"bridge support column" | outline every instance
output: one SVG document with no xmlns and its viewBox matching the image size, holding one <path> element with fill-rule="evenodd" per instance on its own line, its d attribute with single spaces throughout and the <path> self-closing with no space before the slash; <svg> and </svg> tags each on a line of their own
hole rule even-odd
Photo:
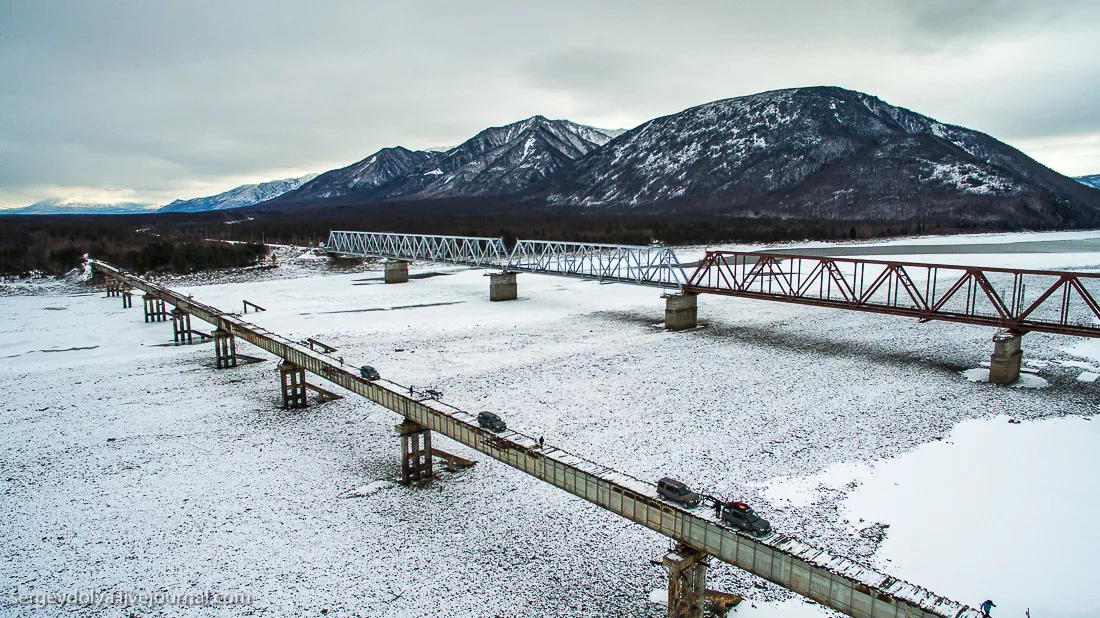
<svg viewBox="0 0 1100 618">
<path fill-rule="evenodd" d="M 144 294 L 143 299 L 145 323 L 166 321 L 168 317 L 164 300 L 154 295 L 148 294 Z"/>
<path fill-rule="evenodd" d="M 994 384 L 1011 384 L 1019 378 L 1022 357 L 1021 342 L 1023 333 L 1010 330 L 1004 330 L 997 333 L 993 336 L 994 351 L 990 358 L 989 381 Z"/>
<path fill-rule="evenodd" d="M 490 273 L 490 301 L 505 301 L 517 299 L 517 273 L 506 272 L 502 273 Z"/>
<path fill-rule="evenodd" d="M 235 336 L 229 332 L 219 328 L 212 333 L 216 356 L 217 368 L 221 369 L 237 366 L 237 361 L 235 345 Z"/>
<path fill-rule="evenodd" d="M 694 328 L 698 325 L 697 318 L 697 294 L 670 294 L 663 297 L 666 299 L 665 318 L 665 329 L 676 331 Z"/>
<path fill-rule="evenodd" d="M 295 409 L 308 407 L 308 403 L 304 368 L 285 361 L 277 367 L 280 373 L 283 407 L 285 409 Z"/>
<path fill-rule="evenodd" d="M 132 289 L 128 286 L 124 286 L 121 292 L 122 298 L 122 308 L 132 308 L 133 304 L 133 298 Z"/>
<path fill-rule="evenodd" d="M 408 484 L 418 481 L 430 479 L 433 475 L 431 432 L 428 428 L 409 420 L 405 420 L 395 428 L 400 437 L 402 464 L 402 484 Z"/>
<path fill-rule="evenodd" d="M 394 260 L 389 260 L 384 263 L 384 280 L 386 284 L 397 283 L 404 283 L 409 281 L 408 269 L 409 263 L 404 261 Z"/>
<path fill-rule="evenodd" d="M 177 345 L 184 343 L 192 344 L 192 336 L 190 314 L 183 310 L 177 307 L 171 311 L 174 341 Z"/>
<path fill-rule="evenodd" d="M 704 603 L 706 599 L 706 554 L 681 544 L 664 556 L 662 563 L 669 571 L 669 580 L 667 614 L 669 618 L 702 618 L 704 614 Z"/>
<path fill-rule="evenodd" d="M 113 277 L 108 277 L 105 282 L 106 286 L 106 297 L 119 297 L 121 294 L 121 282 Z"/>
</svg>

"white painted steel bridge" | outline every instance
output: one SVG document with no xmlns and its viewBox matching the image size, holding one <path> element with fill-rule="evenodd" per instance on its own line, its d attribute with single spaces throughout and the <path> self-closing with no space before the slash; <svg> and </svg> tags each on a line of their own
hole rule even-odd
<svg viewBox="0 0 1100 618">
<path fill-rule="evenodd" d="M 372 257 L 411 262 L 422 261 L 464 265 L 483 268 L 498 268 L 507 272 L 523 272 L 661 287 L 676 288 L 688 282 L 688 278 L 674 251 L 659 245 L 644 246 L 528 240 L 518 240 L 510 251 L 503 238 L 466 237 L 344 231 L 332 231 L 325 249 L 331 254 L 362 257 Z"/>
</svg>

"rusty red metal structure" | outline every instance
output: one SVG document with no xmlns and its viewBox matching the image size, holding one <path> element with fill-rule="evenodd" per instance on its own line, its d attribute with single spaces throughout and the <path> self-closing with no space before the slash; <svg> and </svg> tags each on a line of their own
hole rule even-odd
<svg viewBox="0 0 1100 618">
<path fill-rule="evenodd" d="M 708 251 L 682 289 L 687 294 L 716 294 L 911 317 L 924 321 L 937 320 L 998 327 L 1023 333 L 1031 331 L 1100 338 L 1100 304 L 1094 298 L 1100 294 L 1100 273 L 1013 269 L 735 251 Z"/>
</svg>

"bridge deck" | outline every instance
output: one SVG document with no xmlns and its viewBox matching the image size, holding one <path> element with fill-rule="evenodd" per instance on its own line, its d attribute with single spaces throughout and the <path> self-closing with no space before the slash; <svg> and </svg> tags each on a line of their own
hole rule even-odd
<svg viewBox="0 0 1100 618">
<path fill-rule="evenodd" d="M 496 434 L 479 427 L 475 415 L 436 400 L 411 398 L 403 386 L 367 381 L 335 359 L 244 320 L 101 262 L 91 261 L 94 269 L 158 297 L 193 315 L 283 359 L 443 435 L 623 517 L 855 618 L 983 618 L 982 612 L 887 575 L 778 532 L 762 538 L 754 538 L 724 526 L 705 510 L 689 511 L 658 499 L 654 485 L 548 445 L 540 450 L 534 438 L 512 430 Z"/>
</svg>

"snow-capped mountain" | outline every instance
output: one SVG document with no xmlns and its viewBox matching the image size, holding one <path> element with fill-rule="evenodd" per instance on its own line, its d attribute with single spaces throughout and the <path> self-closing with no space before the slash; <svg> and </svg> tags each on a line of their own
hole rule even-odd
<svg viewBox="0 0 1100 618">
<path fill-rule="evenodd" d="M 270 181 L 257 184 L 250 184 L 242 185 L 228 191 L 212 196 L 183 200 L 178 199 L 161 208 L 158 212 L 193 212 L 239 208 L 251 205 L 277 197 L 287 192 L 298 188 L 307 182 L 315 178 L 318 174 L 309 174 L 301 177 Z"/>
<path fill-rule="evenodd" d="M 484 130 L 461 144 L 443 152 L 410 151 L 401 147 L 384 149 L 351 166 L 323 174 L 312 182 L 267 204 L 275 206 L 306 203 L 343 197 L 345 201 L 369 202 L 512 194 L 544 180 L 572 161 L 585 155 L 611 140 L 613 131 L 607 131 L 563 120 L 549 120 L 539 115 L 516 123 Z"/>
<path fill-rule="evenodd" d="M 585 155 L 613 139 L 610 135 L 598 129 L 564 120 L 550 120 L 542 116 L 535 116 L 516 123 L 484 130 L 462 144 L 437 156 L 409 173 L 381 187 L 376 197 L 382 199 L 417 199 L 485 195 L 502 195 L 518 192 L 552 175 L 568 163 Z"/>
<path fill-rule="evenodd" d="M 1087 185 L 1095 188 L 1100 189 L 1100 174 L 1094 174 L 1096 175 L 1091 175 L 1076 177 L 1075 180 Z"/>
<path fill-rule="evenodd" d="M 320 200 L 330 200 L 351 195 L 370 194 L 379 187 L 405 174 L 438 155 L 432 152 L 414 151 L 399 146 L 380 150 L 362 160 L 345 167 L 323 173 L 293 192 L 284 196 L 276 203 L 308 203 Z"/>
<path fill-rule="evenodd" d="M 156 212 L 155 207 L 149 204 L 130 202 L 100 203 L 84 202 L 55 198 L 40 200 L 26 207 L 11 209 L 0 209 L 0 215 L 89 215 L 112 214 L 135 214 Z"/>
<path fill-rule="evenodd" d="M 709 103 L 645 123 L 566 168 L 543 186 L 540 196 L 555 205 L 614 211 L 697 212 L 745 215 L 792 216 L 802 218 L 899 220 L 925 216 L 950 217 L 968 221 L 1012 220 L 1017 224 L 1056 224 L 1062 221 L 1099 220 L 1100 202 L 1083 187 L 1041 165 L 1020 152 L 982 133 L 942 123 L 864 94 L 831 86 L 774 91 Z"/>
</svg>

